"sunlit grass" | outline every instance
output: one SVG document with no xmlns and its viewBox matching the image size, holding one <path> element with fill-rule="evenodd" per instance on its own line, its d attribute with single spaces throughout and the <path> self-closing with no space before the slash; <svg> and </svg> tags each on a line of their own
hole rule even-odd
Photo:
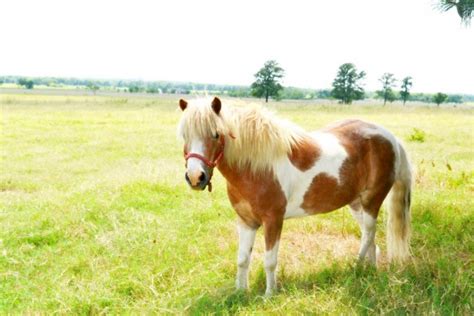
<svg viewBox="0 0 474 316">
<path fill-rule="evenodd" d="M 351 117 L 358 117 L 379 123 L 391 130 L 405 143 L 416 170 L 416 181 L 413 199 L 413 241 L 414 263 L 402 268 L 382 264 L 378 270 L 353 266 L 360 236 L 357 227 L 346 209 L 329 214 L 286 222 L 281 246 L 279 275 L 280 291 L 270 299 L 263 299 L 264 277 L 262 266 L 263 239 L 258 235 L 252 267 L 250 293 L 234 292 L 236 246 L 235 215 L 228 202 L 223 178 L 216 173 L 213 193 L 191 192 L 185 184 L 181 144 L 176 139 L 175 127 L 180 115 L 174 98 L 82 96 L 3 95 L 0 99 L 2 123 L 0 189 L 0 313 L 151 313 L 282 313 L 314 312 L 319 314 L 356 313 L 469 314 L 473 310 L 474 196 L 474 119 L 472 110 L 417 107 L 314 105 L 307 103 L 270 103 L 279 114 L 308 129 L 316 129 L 335 120 Z M 376 240 L 385 253 L 383 213 Z M 408 141 L 415 127 L 425 133 L 423 142 Z"/>
</svg>

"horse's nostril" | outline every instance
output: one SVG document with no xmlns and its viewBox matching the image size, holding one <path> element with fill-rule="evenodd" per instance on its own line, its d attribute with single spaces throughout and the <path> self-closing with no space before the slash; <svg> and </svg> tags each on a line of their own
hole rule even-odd
<svg viewBox="0 0 474 316">
<path fill-rule="evenodd" d="M 206 179 L 205 173 L 201 173 L 200 178 L 199 176 L 199 180 L 201 183 L 205 181 Z"/>
</svg>

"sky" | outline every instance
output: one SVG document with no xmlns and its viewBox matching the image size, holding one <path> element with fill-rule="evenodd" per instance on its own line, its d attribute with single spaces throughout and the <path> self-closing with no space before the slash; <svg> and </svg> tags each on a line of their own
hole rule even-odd
<svg viewBox="0 0 474 316">
<path fill-rule="evenodd" d="M 442 13 L 434 9 L 435 0 L 348 0 L 314 1 L 219 0 L 128 1 L 88 0 L 0 0 L 0 75 L 75 77 L 97 79 L 138 79 L 245 85 L 251 84 L 257 71 L 267 60 L 274 59 L 285 69 L 284 85 L 318 89 L 330 88 L 339 66 L 347 62 L 354 63 L 357 69 L 366 71 L 365 89 L 376 90 L 380 88 L 379 78 L 386 72 L 393 73 L 398 80 L 408 75 L 413 77 L 413 92 L 474 93 L 474 23 L 469 27 L 462 25 L 455 11 Z"/>
</svg>

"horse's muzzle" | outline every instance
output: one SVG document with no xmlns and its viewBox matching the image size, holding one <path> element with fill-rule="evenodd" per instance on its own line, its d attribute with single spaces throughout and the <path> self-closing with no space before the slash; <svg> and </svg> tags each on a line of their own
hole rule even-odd
<svg viewBox="0 0 474 316">
<path fill-rule="evenodd" d="M 193 190 L 204 190 L 209 183 L 210 178 L 207 174 L 206 172 L 202 172 L 198 175 L 194 175 L 190 178 L 187 172 L 185 174 L 185 178 L 187 182 Z"/>
</svg>

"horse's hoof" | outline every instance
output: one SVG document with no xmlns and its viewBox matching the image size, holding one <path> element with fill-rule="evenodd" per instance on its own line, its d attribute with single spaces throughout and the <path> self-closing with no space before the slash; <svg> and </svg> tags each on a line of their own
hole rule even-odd
<svg viewBox="0 0 474 316">
<path fill-rule="evenodd" d="M 268 298 L 272 297 L 275 292 L 275 290 L 268 290 L 268 288 L 265 292 L 265 293 L 264 297 L 267 298 Z"/>
<path fill-rule="evenodd" d="M 236 290 L 238 290 L 247 291 L 248 289 L 248 284 L 246 283 L 241 283 L 237 281 L 235 285 Z"/>
</svg>

